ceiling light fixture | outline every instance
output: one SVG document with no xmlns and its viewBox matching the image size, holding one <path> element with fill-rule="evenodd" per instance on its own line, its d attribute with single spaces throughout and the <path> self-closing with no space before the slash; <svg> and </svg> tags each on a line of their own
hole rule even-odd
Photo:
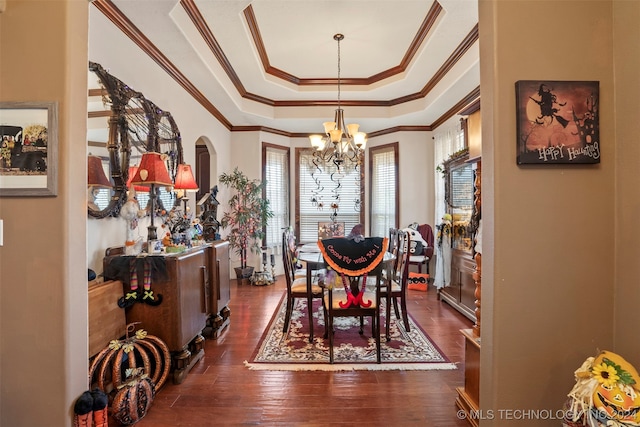
<svg viewBox="0 0 640 427">
<path fill-rule="evenodd" d="M 323 122 L 325 135 L 315 134 L 309 136 L 311 145 L 314 148 L 313 155 L 319 165 L 324 169 L 328 168 L 331 169 L 333 164 L 338 170 L 345 169 L 348 171 L 358 169 L 367 141 L 365 132 L 359 132 L 359 124 L 349 124 L 345 126 L 344 116 L 344 112 L 341 107 L 341 81 L 340 76 L 341 68 L 340 43 L 344 38 L 343 34 L 338 33 L 332 37 L 337 41 L 338 63 L 338 89 L 337 106 L 333 122 Z"/>
</svg>

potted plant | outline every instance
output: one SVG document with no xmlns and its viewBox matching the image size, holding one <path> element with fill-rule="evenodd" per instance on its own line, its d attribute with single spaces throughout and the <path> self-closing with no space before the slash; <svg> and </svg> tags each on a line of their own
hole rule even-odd
<svg viewBox="0 0 640 427">
<path fill-rule="evenodd" d="M 221 218 L 221 224 L 223 228 L 230 228 L 228 238 L 230 246 L 240 257 L 241 265 L 235 268 L 237 279 L 250 278 L 253 272 L 253 267 L 247 267 L 247 249 L 256 254 L 260 254 L 260 242 L 265 237 L 264 229 L 269 218 L 274 217 L 269 205 L 269 201 L 263 198 L 262 195 L 265 183 L 258 180 L 251 180 L 236 167 L 232 173 L 219 176 L 219 182 L 233 190 L 228 203 L 228 209 Z"/>
</svg>

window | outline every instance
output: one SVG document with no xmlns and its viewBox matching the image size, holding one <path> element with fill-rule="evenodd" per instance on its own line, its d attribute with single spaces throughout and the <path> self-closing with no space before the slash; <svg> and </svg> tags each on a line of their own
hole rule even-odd
<svg viewBox="0 0 640 427">
<path fill-rule="evenodd" d="M 382 237 L 387 236 L 390 228 L 397 228 L 398 224 L 398 196 L 397 192 L 398 186 L 398 144 L 394 143 L 370 149 L 371 203 L 370 210 L 371 223 L 370 224 L 370 235 Z"/>
<path fill-rule="evenodd" d="M 312 153 L 309 149 L 296 148 L 296 180 L 297 188 L 296 219 L 296 230 L 298 241 L 302 243 L 314 242 L 318 240 L 318 225 L 322 222 L 330 222 L 333 211 L 330 205 L 337 204 L 337 214 L 336 221 L 345 223 L 344 228 L 346 235 L 357 223 L 364 223 L 364 216 L 361 208 L 364 196 L 363 185 L 364 178 L 362 168 L 348 172 L 331 174 L 320 170 L 314 165 Z"/>
<path fill-rule="evenodd" d="M 284 228 L 290 226 L 289 215 L 289 150 L 283 148 L 267 144 L 263 144 L 263 179 L 266 183 L 265 191 L 265 195 L 270 204 L 270 208 L 275 215 L 269 219 L 266 231 L 266 240 L 265 245 L 268 247 L 279 247 L 282 242 L 282 233 Z"/>
<path fill-rule="evenodd" d="M 95 200 L 94 202 L 99 210 L 104 210 L 109 204 L 111 198 L 111 194 L 112 190 L 107 188 L 93 188 Z"/>
<path fill-rule="evenodd" d="M 156 207 L 160 207 L 161 206 L 168 211 L 175 205 L 176 201 L 175 193 L 172 191 L 167 191 L 166 187 L 162 186 L 157 190 Z M 145 192 L 136 192 L 136 197 L 139 203 L 141 209 L 146 209 L 149 202 L 150 195 L 149 190 Z"/>
</svg>

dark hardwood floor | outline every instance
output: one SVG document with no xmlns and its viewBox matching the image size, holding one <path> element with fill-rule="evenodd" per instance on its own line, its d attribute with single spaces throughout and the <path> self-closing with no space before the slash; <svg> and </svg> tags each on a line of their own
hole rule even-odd
<svg viewBox="0 0 640 427">
<path fill-rule="evenodd" d="M 274 285 L 258 287 L 238 284 L 232 280 L 231 323 L 217 340 L 207 339 L 204 358 L 197 363 L 181 385 L 173 385 L 170 380 L 158 393 L 148 413 L 137 425 L 142 427 L 155 426 L 186 426 L 193 427 L 231 425 L 342 426 L 402 426 L 467 427 L 467 422 L 457 418 L 455 387 L 463 385 L 464 357 L 464 339 L 458 330 L 471 327 L 471 322 L 443 302 L 438 301 L 435 289 L 431 286 L 427 293 L 409 290 L 408 311 L 447 356 L 458 365 L 458 370 L 436 371 L 369 371 L 321 372 L 253 371 L 244 366 L 243 361 L 249 359 L 285 290 L 283 276 Z"/>
</svg>

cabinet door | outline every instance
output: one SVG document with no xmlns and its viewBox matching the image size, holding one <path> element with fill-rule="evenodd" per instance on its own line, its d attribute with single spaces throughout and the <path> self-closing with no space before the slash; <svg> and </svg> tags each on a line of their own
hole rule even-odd
<svg viewBox="0 0 640 427">
<path fill-rule="evenodd" d="M 219 241 L 213 243 L 213 264 L 212 268 L 213 274 L 213 284 L 214 290 L 212 294 L 213 299 L 212 304 L 212 313 L 218 313 L 230 303 L 230 272 L 229 249 L 229 241 Z"/>
<path fill-rule="evenodd" d="M 464 307 L 468 308 L 470 312 L 474 312 L 475 308 L 475 282 L 473 279 L 474 265 L 473 261 L 469 259 L 465 259 L 460 281 L 460 302 Z"/>
<path fill-rule="evenodd" d="M 452 255 L 451 282 L 449 287 L 442 288 L 440 291 L 440 298 L 447 302 L 453 307 L 471 320 L 475 322 L 475 281 L 473 280 L 474 262 L 464 251 L 454 251 Z"/>
<path fill-rule="evenodd" d="M 178 279 L 180 319 L 180 342 L 186 345 L 205 328 L 208 315 L 206 300 L 208 282 L 207 261 L 206 253 L 203 249 L 199 251 L 180 256 L 177 261 L 177 271 Z"/>
</svg>

